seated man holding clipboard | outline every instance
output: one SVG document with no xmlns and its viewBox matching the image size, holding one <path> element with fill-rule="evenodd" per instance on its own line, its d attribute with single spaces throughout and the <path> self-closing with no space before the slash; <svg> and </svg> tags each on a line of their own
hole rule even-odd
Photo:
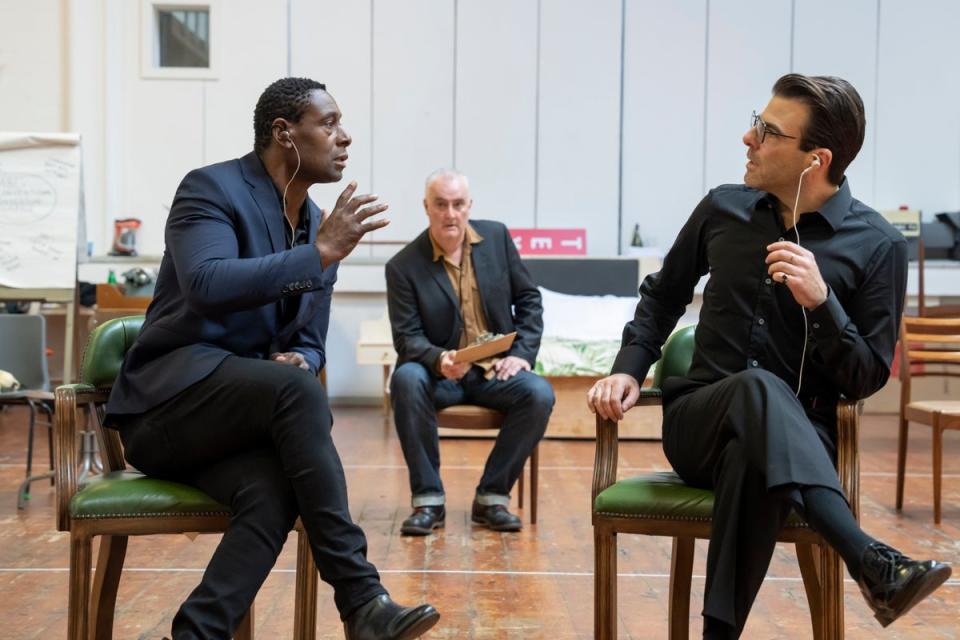
<svg viewBox="0 0 960 640">
<path fill-rule="evenodd" d="M 491 221 L 468 222 L 472 202 L 466 177 L 454 170 L 438 170 L 427 177 L 424 204 L 429 221 L 429 227 L 386 264 L 388 310 L 399 363 L 391 380 L 391 397 L 397 430 L 409 472 L 414 513 L 402 523 L 402 535 L 427 535 L 445 523 L 445 495 L 439 472 L 440 465 L 436 410 L 457 404 L 474 404 L 505 412 L 505 418 L 478 484 L 472 510 L 472 521 L 496 531 L 518 531 L 522 520 L 508 511 L 510 490 L 521 473 L 525 462 L 545 432 L 555 397 L 548 382 L 531 371 L 539 348 L 543 325 L 541 298 L 504 225 Z M 503 335 L 489 339 L 491 333 Z"/>
</svg>

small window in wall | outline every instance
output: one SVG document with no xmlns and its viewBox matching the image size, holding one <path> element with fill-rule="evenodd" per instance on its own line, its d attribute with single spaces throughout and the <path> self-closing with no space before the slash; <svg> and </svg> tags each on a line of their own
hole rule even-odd
<svg viewBox="0 0 960 640">
<path fill-rule="evenodd" d="M 142 19 L 142 75 L 147 78 L 206 79 L 216 78 L 214 64 L 216 55 L 212 45 L 217 39 L 215 1 L 200 3 L 183 0 L 143 0 L 141 5 Z"/>
</svg>

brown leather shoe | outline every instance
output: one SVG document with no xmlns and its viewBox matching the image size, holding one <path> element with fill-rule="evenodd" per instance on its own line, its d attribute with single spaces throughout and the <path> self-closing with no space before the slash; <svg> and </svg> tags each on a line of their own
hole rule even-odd
<svg viewBox="0 0 960 640">
<path fill-rule="evenodd" d="M 881 625 L 885 627 L 904 614 L 944 583 L 950 576 L 952 571 L 950 566 L 936 561 L 915 561 L 883 543 L 873 543 L 867 547 L 861 560 L 861 575 L 858 583 L 862 593 Z"/>
</svg>

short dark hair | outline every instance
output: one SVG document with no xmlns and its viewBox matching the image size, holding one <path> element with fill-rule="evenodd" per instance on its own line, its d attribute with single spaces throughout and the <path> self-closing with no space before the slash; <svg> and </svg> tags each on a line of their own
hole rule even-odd
<svg viewBox="0 0 960 640">
<path fill-rule="evenodd" d="M 271 136 L 272 123 L 277 118 L 283 118 L 292 122 L 299 122 L 310 103 L 310 94 L 317 90 L 326 91 L 326 85 L 307 78 L 287 77 L 278 80 L 269 85 L 258 98 L 254 113 L 254 129 L 255 133 L 254 152 L 261 153 L 268 147 Z"/>
<path fill-rule="evenodd" d="M 787 74 L 778 79 L 772 88 L 775 96 L 800 100 L 808 106 L 810 111 L 809 119 L 800 139 L 800 148 L 805 151 L 820 147 L 830 149 L 833 155 L 828 175 L 829 180 L 836 185 L 841 184 L 846 169 L 856 156 L 862 146 L 865 132 L 865 117 L 862 99 L 854 87 L 848 81 L 832 76 L 806 76 L 799 74 Z"/>
</svg>

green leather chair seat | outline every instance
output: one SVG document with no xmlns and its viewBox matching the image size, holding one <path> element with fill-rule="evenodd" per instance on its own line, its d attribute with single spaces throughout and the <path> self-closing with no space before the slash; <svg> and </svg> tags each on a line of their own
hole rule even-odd
<svg viewBox="0 0 960 640">
<path fill-rule="evenodd" d="M 661 472 L 620 480 L 597 495 L 594 502 L 594 510 L 597 514 L 615 517 L 707 521 L 711 520 L 714 503 L 714 493 L 710 490 L 687 486 L 677 474 L 672 472 Z M 790 527 L 807 526 L 802 519 L 792 511 L 785 526 Z"/>
<path fill-rule="evenodd" d="M 211 516 L 230 515 L 230 509 L 214 500 L 198 489 L 175 482 L 150 478 L 134 471 L 115 471 L 91 479 L 70 501 L 70 516 L 75 519 L 94 518 L 125 518 L 166 516 L 173 517 L 206 515 Z"/>
</svg>

